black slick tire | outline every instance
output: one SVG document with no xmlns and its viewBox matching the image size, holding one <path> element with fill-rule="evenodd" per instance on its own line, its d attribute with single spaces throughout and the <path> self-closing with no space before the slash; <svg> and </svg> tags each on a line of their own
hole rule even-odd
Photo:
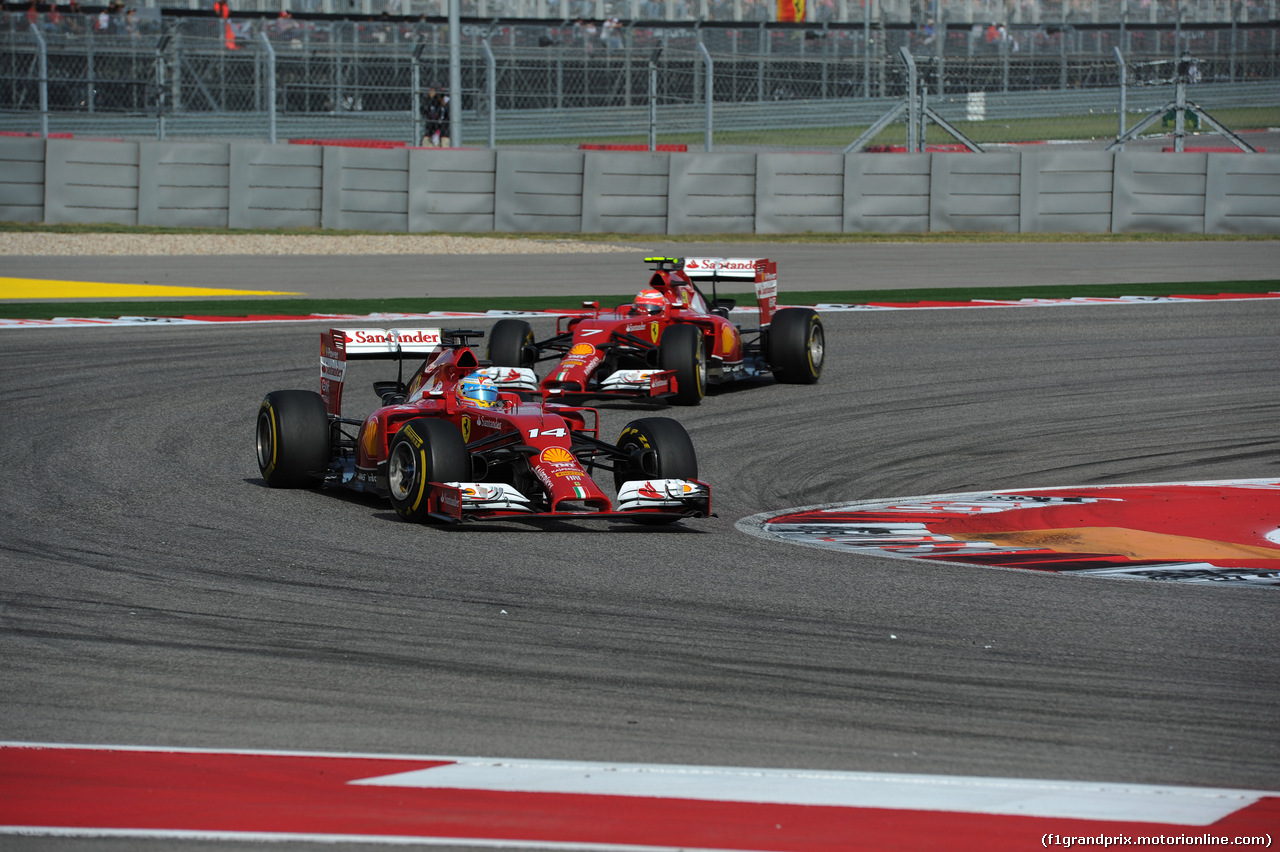
<svg viewBox="0 0 1280 852">
<path fill-rule="evenodd" d="M 665 370 L 674 370 L 678 389 L 671 401 L 680 405 L 698 405 L 706 393 L 706 358 L 702 332 L 694 325 L 670 325 L 663 332 L 659 345 L 659 366 Z"/>
<path fill-rule="evenodd" d="M 494 366 L 505 367 L 532 367 L 531 348 L 536 342 L 531 325 L 526 321 L 512 319 L 503 319 L 496 322 L 490 332 L 487 347 L 487 358 Z"/>
<path fill-rule="evenodd" d="M 773 315 L 768 334 L 768 363 L 777 381 L 792 384 L 811 384 L 817 382 L 822 372 L 825 354 L 825 335 L 821 317 L 811 308 L 784 308 Z"/>
<path fill-rule="evenodd" d="M 389 498 L 394 509 L 404 519 L 415 523 L 430 520 L 426 485 L 431 482 L 454 482 L 471 480 L 470 458 L 461 434 L 453 424 L 447 421 L 427 418 L 417 418 L 404 424 L 393 437 L 388 450 L 387 475 Z"/>
<path fill-rule="evenodd" d="M 678 421 L 663 417 L 652 417 L 635 420 L 625 425 L 616 444 L 633 460 L 628 463 L 620 460 L 614 471 L 614 488 L 619 488 L 627 481 L 650 478 L 661 479 L 697 479 L 698 465 L 692 440 L 685 429 Z"/>
<path fill-rule="evenodd" d="M 669 418 L 656 417 L 639 419 L 626 424 L 616 444 L 629 456 L 630 462 L 619 460 L 614 469 L 615 488 L 620 490 L 625 482 L 640 479 L 696 479 L 698 471 L 696 453 L 688 433 L 679 422 Z M 634 519 L 636 523 L 651 525 L 673 523 L 676 518 L 648 517 L 638 513 Z"/>
<path fill-rule="evenodd" d="M 329 420 L 324 402 L 317 392 L 299 390 L 278 390 L 267 394 L 260 406 L 256 424 L 256 451 L 260 471 L 268 486 L 278 488 L 316 487 L 322 483 L 331 459 Z"/>
</svg>

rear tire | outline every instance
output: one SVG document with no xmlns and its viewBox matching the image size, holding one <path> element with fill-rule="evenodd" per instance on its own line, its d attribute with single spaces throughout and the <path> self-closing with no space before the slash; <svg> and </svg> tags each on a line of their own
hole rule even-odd
<svg viewBox="0 0 1280 852">
<path fill-rule="evenodd" d="M 769 341 L 768 363 L 778 382 L 798 384 L 811 384 L 819 380 L 823 367 L 825 352 L 825 338 L 823 322 L 815 310 L 807 308 L 784 308 L 773 316 L 768 335 Z"/>
<path fill-rule="evenodd" d="M 487 358 L 494 366 L 505 367 L 533 367 L 530 348 L 536 343 L 531 325 L 527 322 L 513 319 L 502 319 L 495 323 L 490 332 L 487 348 Z"/>
<path fill-rule="evenodd" d="M 260 472 L 269 487 L 283 488 L 316 487 L 322 483 L 331 459 L 329 419 L 324 402 L 317 392 L 299 390 L 279 390 L 267 394 L 260 407 L 256 427 L 256 449 Z"/>
<path fill-rule="evenodd" d="M 675 371 L 677 391 L 673 398 L 674 403 L 681 405 L 698 405 L 705 394 L 706 382 L 706 359 L 703 337 L 699 328 L 691 325 L 672 325 L 665 328 L 659 344 L 659 364 L 662 369 Z"/>
<path fill-rule="evenodd" d="M 449 421 L 418 417 L 404 424 L 392 439 L 388 453 L 387 472 L 389 497 L 393 507 L 402 518 L 415 522 L 428 521 L 427 482 L 470 481 L 471 473 L 470 457 L 460 431 Z"/>
</svg>

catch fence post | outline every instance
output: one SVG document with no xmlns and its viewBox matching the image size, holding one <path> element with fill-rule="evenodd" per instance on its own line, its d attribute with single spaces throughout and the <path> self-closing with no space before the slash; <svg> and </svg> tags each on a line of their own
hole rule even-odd
<svg viewBox="0 0 1280 852">
<path fill-rule="evenodd" d="M 36 23 L 32 22 L 30 26 L 30 31 L 37 44 L 38 52 L 38 93 L 40 116 L 41 138 L 48 139 L 49 131 L 47 44 Z"/>
<path fill-rule="evenodd" d="M 264 48 L 267 62 L 266 89 L 269 141 L 273 145 L 277 143 L 276 85 L 276 55 L 265 29 L 258 34 Z"/>
<path fill-rule="evenodd" d="M 714 90 L 713 61 L 711 56 L 704 43 L 698 41 L 698 47 L 706 67 L 705 76 L 705 126 L 704 135 L 705 151 L 711 154 L 713 145 L 713 94 Z"/>
</svg>

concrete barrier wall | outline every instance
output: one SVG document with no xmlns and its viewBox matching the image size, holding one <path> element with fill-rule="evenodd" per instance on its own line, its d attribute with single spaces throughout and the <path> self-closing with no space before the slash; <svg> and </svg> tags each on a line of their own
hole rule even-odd
<svg viewBox="0 0 1280 852">
<path fill-rule="evenodd" d="M 46 142 L 41 139 L 25 139 L 20 138 L 0 141 L 0 221 L 35 223 L 44 222 L 44 207 Z"/>
<path fill-rule="evenodd" d="M 413 232 L 493 232 L 495 228 L 496 192 L 496 152 L 491 150 L 444 151 L 425 149 L 409 150 L 409 214 L 408 231 Z"/>
<path fill-rule="evenodd" d="M 47 143 L 45 160 L 44 213 L 46 223 L 80 223 L 138 225 L 139 144 L 124 142 L 85 142 L 68 139 L 50 139 Z"/>
<path fill-rule="evenodd" d="M 987 154 L 881 154 L 687 153 L 386 149 L 223 143 L 110 142 L 0 138 L 0 220 L 21 222 L 173 225 L 217 228 L 312 228 L 412 232 L 624 233 L 641 234 L 924 233 L 928 232 L 1280 234 L 1280 155 L 1030 150 Z"/>
<path fill-rule="evenodd" d="M 405 232 L 409 227 L 409 151 L 403 149 L 387 151 L 329 146 L 324 148 L 322 177 L 321 226 L 326 229 L 362 230 Z"/>
<path fill-rule="evenodd" d="M 621 156 L 592 151 L 585 154 L 582 190 L 582 233 L 614 233 L 664 235 L 668 233 L 668 207 L 670 159 L 668 155 L 634 152 Z"/>
<path fill-rule="evenodd" d="M 1022 153 L 1020 183 L 1020 233 L 1110 233 L 1111 226 L 1114 155 L 1108 152 L 1080 152 L 1037 150 Z"/>
<path fill-rule="evenodd" d="M 323 164 L 324 149 L 317 146 L 300 146 L 257 144 L 231 144 L 230 149 L 230 184 L 228 226 L 232 228 L 320 228 L 322 224 Z"/>
<path fill-rule="evenodd" d="M 208 143 L 176 145 L 159 142 L 139 143 L 138 206 L 137 224 L 142 225 L 166 225 L 182 227 L 228 228 L 230 203 L 230 148 L 225 144 Z"/>
</svg>

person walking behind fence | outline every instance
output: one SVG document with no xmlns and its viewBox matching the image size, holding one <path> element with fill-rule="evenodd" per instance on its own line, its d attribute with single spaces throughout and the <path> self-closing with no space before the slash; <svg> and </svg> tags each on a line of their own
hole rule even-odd
<svg viewBox="0 0 1280 852">
<path fill-rule="evenodd" d="M 214 7 L 215 15 L 221 19 L 223 23 L 224 37 L 224 44 L 226 49 L 231 50 L 238 50 L 239 46 L 236 42 L 236 38 L 234 30 L 230 21 L 230 5 L 229 0 L 215 0 Z"/>
<path fill-rule="evenodd" d="M 425 134 L 421 144 L 425 147 L 450 147 L 450 127 L 448 106 L 449 100 L 448 96 L 437 91 L 436 87 L 430 85 L 426 102 L 423 109 L 424 116 L 426 120 Z"/>
</svg>

